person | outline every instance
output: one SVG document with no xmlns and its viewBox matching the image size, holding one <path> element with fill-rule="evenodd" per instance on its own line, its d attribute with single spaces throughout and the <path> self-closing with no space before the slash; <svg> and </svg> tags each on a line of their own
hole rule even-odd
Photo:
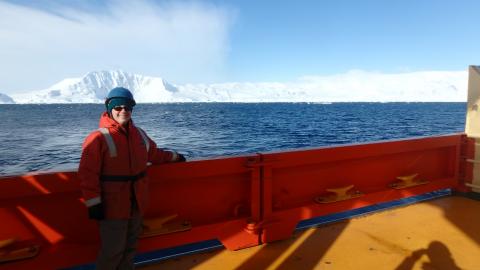
<svg viewBox="0 0 480 270">
<path fill-rule="evenodd" d="M 105 101 L 106 111 L 101 116 L 98 129 L 87 136 L 82 147 L 82 153 L 78 171 L 81 189 L 88 209 L 89 218 L 98 221 L 101 242 L 101 246 L 96 265 L 97 269 L 134 269 L 133 259 L 135 255 L 137 241 L 142 229 L 142 217 L 147 207 L 148 185 L 148 178 L 146 172 L 148 162 L 156 164 L 185 161 L 185 157 L 177 152 L 158 148 L 154 141 L 149 138 L 144 131 L 135 125 L 132 120 L 132 111 L 136 103 L 131 92 L 127 89 L 122 87 L 116 87 L 109 92 Z"/>
</svg>

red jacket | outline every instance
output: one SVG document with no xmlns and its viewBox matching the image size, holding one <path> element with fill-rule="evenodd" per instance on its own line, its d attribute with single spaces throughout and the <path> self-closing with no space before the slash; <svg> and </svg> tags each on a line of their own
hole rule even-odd
<svg viewBox="0 0 480 270">
<path fill-rule="evenodd" d="M 111 151 L 106 138 L 99 130 L 93 132 L 84 140 L 83 149 L 78 171 L 81 187 L 87 207 L 103 202 L 105 219 L 125 219 L 130 217 L 131 205 L 135 197 L 141 214 L 145 212 L 148 201 L 148 178 L 145 174 L 147 167 L 147 161 L 156 164 L 176 161 L 177 157 L 176 152 L 157 149 L 155 142 L 145 135 L 145 139 L 131 120 L 126 128 L 111 119 L 106 112 L 101 116 L 99 126 L 107 130 L 113 140 L 116 156 L 112 157 Z M 148 154 L 145 140 L 149 141 L 149 149 Z M 133 195 L 132 186 L 134 191 Z"/>
</svg>

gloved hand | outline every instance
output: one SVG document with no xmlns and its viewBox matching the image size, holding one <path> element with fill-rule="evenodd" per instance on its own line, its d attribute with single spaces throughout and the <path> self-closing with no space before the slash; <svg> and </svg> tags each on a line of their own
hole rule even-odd
<svg viewBox="0 0 480 270">
<path fill-rule="evenodd" d="M 186 161 L 186 157 L 185 159 L 184 155 L 177 153 L 178 157 L 177 155 L 177 162 L 185 162 Z"/>
<path fill-rule="evenodd" d="M 104 204 L 100 203 L 92 206 L 88 207 L 88 214 L 90 219 L 98 220 L 102 220 L 106 217 L 104 217 L 104 212 L 103 205 Z"/>
</svg>

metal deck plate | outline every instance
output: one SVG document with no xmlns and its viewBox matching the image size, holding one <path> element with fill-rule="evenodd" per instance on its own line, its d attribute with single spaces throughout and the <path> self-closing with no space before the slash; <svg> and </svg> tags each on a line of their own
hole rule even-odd
<svg viewBox="0 0 480 270">
<path fill-rule="evenodd" d="M 370 215 L 296 232 L 291 239 L 237 251 L 219 250 L 201 254 L 195 254 L 160 262 L 156 264 L 140 268 L 145 270 L 164 269 L 235 269 L 239 270 L 264 269 L 457 269 L 480 269 L 480 215 L 480 202 L 463 197 L 451 196 L 379 212 Z"/>
</svg>

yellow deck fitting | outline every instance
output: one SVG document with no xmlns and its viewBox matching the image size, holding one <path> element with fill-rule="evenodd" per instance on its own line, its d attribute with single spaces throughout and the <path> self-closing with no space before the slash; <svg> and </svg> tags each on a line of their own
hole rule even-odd
<svg viewBox="0 0 480 270">
<path fill-rule="evenodd" d="M 37 255 L 39 251 L 39 246 L 37 245 L 33 245 L 25 247 L 19 248 L 14 249 L 10 248 L 16 241 L 16 238 L 8 238 L 10 239 L 0 240 L 0 263 L 6 262 L 23 259 L 29 258 L 33 257 Z"/>
<path fill-rule="evenodd" d="M 329 203 L 346 200 L 355 198 L 363 196 L 363 195 L 364 194 L 357 190 L 351 190 L 354 186 L 355 185 L 350 185 L 345 187 L 337 188 L 326 189 L 330 194 L 320 196 L 315 198 L 315 202 L 320 203 Z"/>
<path fill-rule="evenodd" d="M 420 185 L 427 184 L 429 181 L 424 180 L 420 179 L 416 179 L 417 175 L 418 177 L 418 172 L 414 174 L 405 176 L 399 176 L 396 178 L 400 181 L 393 182 L 395 183 L 390 184 L 390 187 L 396 189 L 402 189 L 406 188 Z"/>
<path fill-rule="evenodd" d="M 143 232 L 140 236 L 140 238 L 150 237 L 158 235 L 184 231 L 191 229 L 191 223 L 188 221 L 174 220 L 178 217 L 177 213 L 172 215 L 156 218 L 144 220 L 143 225 Z"/>
<path fill-rule="evenodd" d="M 4 248 L 14 243 L 17 240 L 14 238 L 10 238 L 8 239 L 0 240 L 0 251 L 3 247 Z"/>
</svg>

